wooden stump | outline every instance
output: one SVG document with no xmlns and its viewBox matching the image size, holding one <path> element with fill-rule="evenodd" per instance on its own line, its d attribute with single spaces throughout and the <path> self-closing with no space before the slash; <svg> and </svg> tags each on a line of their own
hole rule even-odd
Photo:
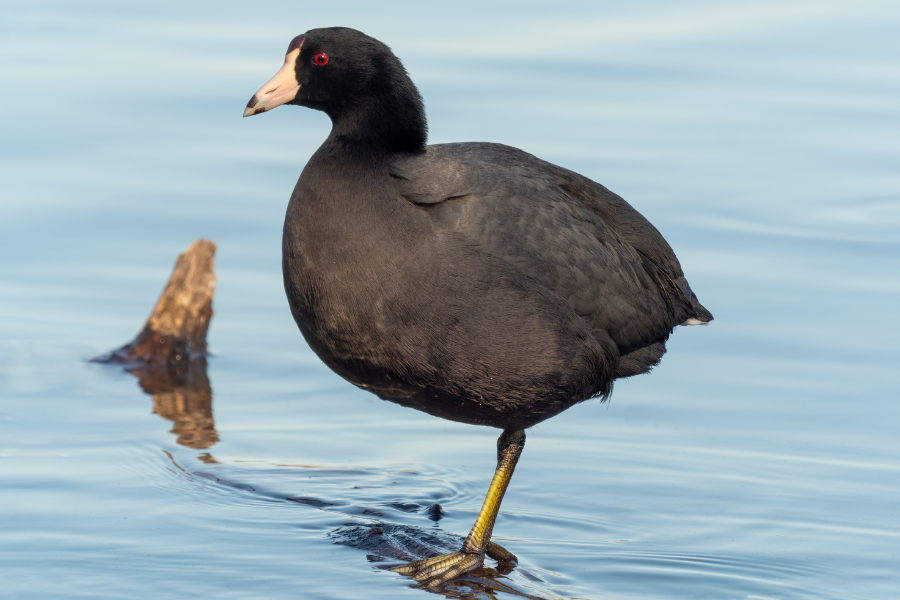
<svg viewBox="0 0 900 600">
<path fill-rule="evenodd" d="M 154 309 L 137 337 L 131 342 L 103 356 L 96 358 L 94 362 L 130 364 L 140 363 L 161 367 L 177 368 L 193 360 L 205 358 L 207 349 L 206 336 L 212 314 L 212 302 L 216 280 L 213 270 L 213 259 L 216 247 L 213 242 L 201 239 L 193 243 L 177 260 L 172 274 Z"/>
</svg>

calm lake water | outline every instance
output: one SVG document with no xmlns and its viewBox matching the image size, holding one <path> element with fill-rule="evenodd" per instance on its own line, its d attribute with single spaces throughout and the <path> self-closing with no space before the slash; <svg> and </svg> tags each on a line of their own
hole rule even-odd
<svg viewBox="0 0 900 600">
<path fill-rule="evenodd" d="M 650 2 L 367 3 L 33 2 L 6 5 L 0 27 L 2 128 L 0 190 L 0 598 L 426 598 L 404 578 L 380 569 L 387 537 L 455 544 L 473 522 L 494 468 L 495 430 L 447 422 L 379 400 L 334 376 L 308 349 L 290 317 L 279 274 L 281 227 L 287 200 L 305 161 L 327 135 L 330 123 L 322 113 L 288 107 L 245 121 L 239 117 L 250 95 L 279 68 L 288 40 L 309 28 L 339 24 L 356 27 L 388 43 L 404 61 L 426 100 L 432 142 L 485 140 L 507 143 L 587 175 L 623 195 L 657 225 L 675 248 L 696 293 L 717 318 L 710 327 L 679 328 L 655 373 L 618 384 L 610 404 L 588 401 L 533 429 L 495 528 L 495 538 L 521 558 L 516 570 L 443 589 L 448 597 L 637 598 L 867 599 L 900 597 L 900 50 L 900 5 L 894 2 Z M 86 360 L 130 340 L 147 317 L 178 253 L 200 236 L 216 241 L 218 282 L 210 338 L 210 393 L 145 395 L 130 374 Z"/>
</svg>

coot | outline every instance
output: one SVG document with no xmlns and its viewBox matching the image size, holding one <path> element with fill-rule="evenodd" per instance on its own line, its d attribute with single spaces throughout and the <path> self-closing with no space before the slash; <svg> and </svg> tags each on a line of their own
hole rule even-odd
<svg viewBox="0 0 900 600">
<path fill-rule="evenodd" d="M 482 565 L 485 554 L 501 561 L 515 556 L 489 540 L 501 500 L 525 442 L 524 430 L 588 398 L 609 396 L 614 380 L 647 372 L 661 360 L 668 337 L 677 325 L 707 323 L 713 318 L 693 293 L 671 248 L 654 226 L 619 196 L 585 177 L 508 146 L 489 143 L 426 144 L 427 128 L 422 99 L 398 58 L 384 44 L 352 28 L 311 29 L 290 42 L 282 68 L 250 99 L 243 116 L 255 115 L 288 103 L 324 111 L 332 120 L 332 132 L 304 167 L 288 205 L 283 234 L 283 270 L 285 287 L 293 317 L 309 345 L 325 364 L 350 382 L 383 398 L 446 419 L 503 429 L 498 441 L 498 466 L 476 523 L 459 551 L 395 568 L 432 588 Z"/>
</svg>

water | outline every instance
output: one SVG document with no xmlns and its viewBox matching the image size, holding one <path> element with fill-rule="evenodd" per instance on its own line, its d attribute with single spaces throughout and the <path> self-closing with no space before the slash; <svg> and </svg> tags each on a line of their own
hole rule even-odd
<svg viewBox="0 0 900 600">
<path fill-rule="evenodd" d="M 329 131 L 326 116 L 289 106 L 247 121 L 239 118 L 247 99 L 278 67 L 288 40 L 311 27 L 343 23 L 385 40 L 403 59 L 426 99 L 432 142 L 486 140 L 508 143 L 590 176 L 625 196 L 661 229 L 677 252 L 694 289 L 717 317 L 710 327 L 679 328 L 654 374 L 618 384 L 610 405 L 586 402 L 533 429 L 495 528 L 495 539 L 520 556 L 513 572 L 443 590 L 448 596 L 511 598 L 515 591 L 548 598 L 892 598 L 900 591 L 898 347 L 900 284 L 900 46 L 896 42 L 900 11 L 894 3 L 521 3 L 384 4 L 337 2 L 315 4 L 35 2 L 6 6 L 2 23 L 3 142 L 0 150 L 0 598 L 376 598 L 425 597 L 404 578 L 378 569 L 378 549 L 335 543 L 405 533 L 450 545 L 469 530 L 493 470 L 495 431 L 438 420 L 379 400 L 339 380 L 309 352 L 289 316 L 280 278 L 280 230 L 287 199 L 302 165 Z M 199 236 L 216 240 L 218 285 L 210 341 L 211 412 L 178 412 L 178 397 L 145 396 L 132 376 L 85 360 L 130 340 L 148 314 L 177 254 Z"/>
</svg>

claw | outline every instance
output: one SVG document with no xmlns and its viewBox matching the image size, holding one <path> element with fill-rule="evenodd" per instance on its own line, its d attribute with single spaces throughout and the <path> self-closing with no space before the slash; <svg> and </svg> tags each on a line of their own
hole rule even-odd
<svg viewBox="0 0 900 600">
<path fill-rule="evenodd" d="M 483 564 L 484 555 L 476 554 L 464 555 L 455 562 L 455 566 L 451 565 L 446 566 L 447 570 L 434 576 L 424 587 L 435 588 L 458 577 L 463 574 L 478 568 Z"/>
<path fill-rule="evenodd" d="M 500 562 L 512 562 L 518 564 L 518 560 L 517 556 L 498 544 L 493 542 L 489 542 L 486 549 L 486 555 L 491 558 Z"/>
<path fill-rule="evenodd" d="M 458 551 L 428 559 L 421 560 L 391 568 L 391 571 L 404 575 L 412 575 L 412 579 L 420 583 L 423 587 L 434 588 L 439 586 L 468 572 L 476 569 L 482 565 L 484 560 L 484 554 L 471 554 Z"/>
<path fill-rule="evenodd" d="M 389 570 L 402 575 L 413 575 L 428 567 L 444 560 L 458 553 L 458 552 L 452 553 L 435 557 L 421 560 L 390 568 Z"/>
<path fill-rule="evenodd" d="M 449 570 L 466 556 L 459 552 L 454 552 L 443 557 L 438 561 L 430 565 L 426 566 L 414 574 L 412 578 L 421 583 L 429 580 L 434 577 L 438 576 Z"/>
</svg>

